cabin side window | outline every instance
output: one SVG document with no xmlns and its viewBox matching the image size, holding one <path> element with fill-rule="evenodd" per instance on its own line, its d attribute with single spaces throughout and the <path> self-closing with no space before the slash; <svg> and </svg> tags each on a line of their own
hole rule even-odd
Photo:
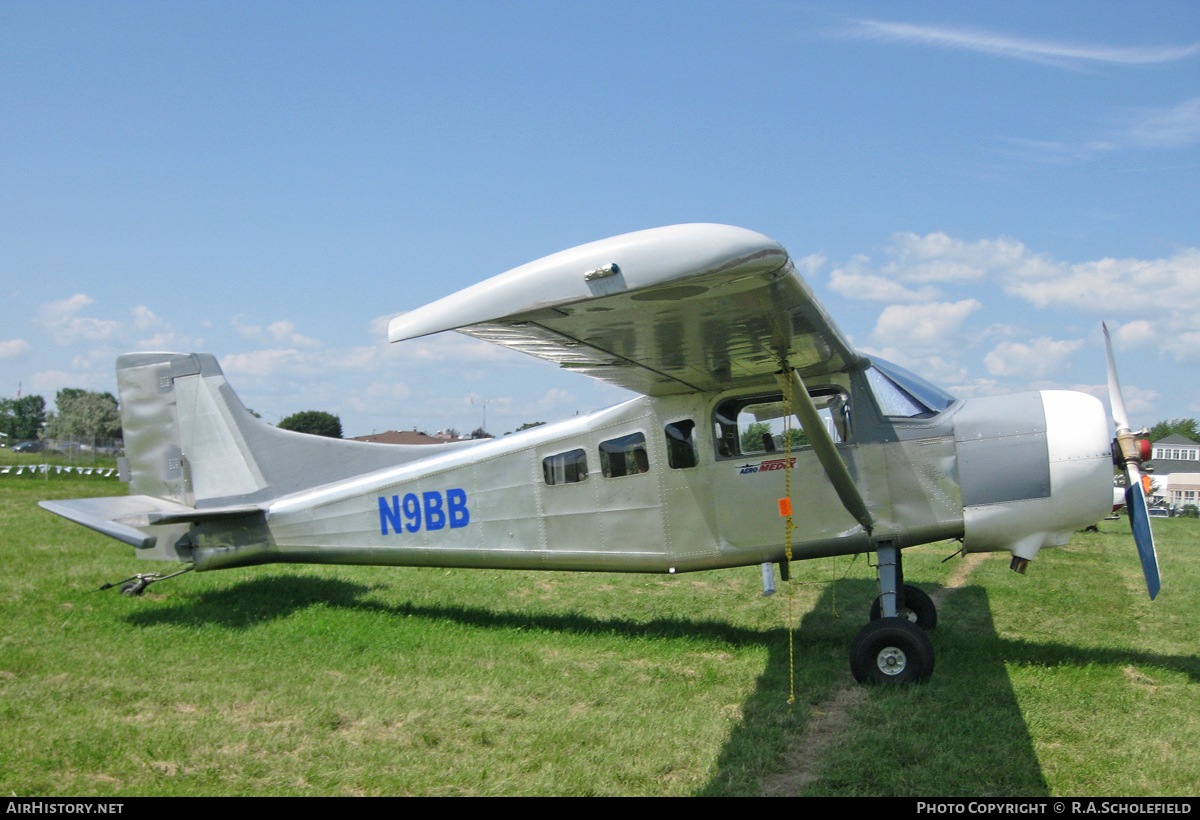
<svg viewBox="0 0 1200 820">
<path fill-rule="evenodd" d="M 649 461 L 645 443 L 645 435 L 639 432 L 602 442 L 599 446 L 599 454 L 602 474 L 609 478 L 645 473 L 649 471 Z"/>
<path fill-rule="evenodd" d="M 552 486 L 559 484 L 577 483 L 586 480 L 588 476 L 588 471 L 585 452 L 582 448 L 543 458 L 543 467 L 545 483 Z"/>
<path fill-rule="evenodd" d="M 785 425 L 785 414 L 782 393 L 728 399 L 717 406 L 714 412 L 714 434 L 717 444 L 717 453 L 720 458 L 783 453 L 789 442 L 792 449 L 810 446 L 809 438 L 793 412 L 790 425 Z M 850 438 L 850 406 L 848 398 L 842 390 L 835 388 L 818 388 L 809 392 L 826 430 L 835 443 L 843 443 Z"/>
<path fill-rule="evenodd" d="M 671 469 L 682 469 L 696 467 L 698 463 L 698 454 L 696 442 L 696 426 L 694 421 L 690 419 L 684 419 L 666 425 L 664 429 L 667 447 L 668 464 Z"/>
</svg>

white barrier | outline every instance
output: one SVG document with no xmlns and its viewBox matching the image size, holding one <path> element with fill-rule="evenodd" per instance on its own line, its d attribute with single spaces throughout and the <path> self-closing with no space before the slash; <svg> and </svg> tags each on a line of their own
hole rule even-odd
<svg viewBox="0 0 1200 820">
<path fill-rule="evenodd" d="M 43 464 L 26 464 L 24 465 L 0 465 L 0 475 L 48 475 L 52 472 L 56 474 L 69 473 L 100 477 L 115 477 L 117 473 L 117 467 L 84 467 Z"/>
</svg>

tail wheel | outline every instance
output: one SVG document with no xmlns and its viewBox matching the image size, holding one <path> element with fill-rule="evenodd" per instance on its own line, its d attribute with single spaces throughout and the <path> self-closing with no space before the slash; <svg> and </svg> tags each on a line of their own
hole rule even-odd
<svg viewBox="0 0 1200 820">
<path fill-rule="evenodd" d="M 147 585 L 144 581 L 139 579 L 134 581 L 130 581 L 122 584 L 120 588 L 120 593 L 125 596 L 133 597 L 142 595 Z"/>
<path fill-rule="evenodd" d="M 934 669 L 934 649 L 925 631 L 919 626 L 903 618 L 881 618 L 868 624 L 855 637 L 850 650 L 851 671 L 858 682 L 864 684 L 895 685 L 924 682 L 930 678 Z"/>
<path fill-rule="evenodd" d="M 898 616 L 919 626 L 926 631 L 932 631 L 937 626 L 937 612 L 936 607 L 929 595 L 919 588 L 905 584 L 904 589 L 904 598 L 905 604 Z M 877 597 L 872 604 L 869 616 L 871 621 L 879 620 L 882 616 L 881 600 Z"/>
</svg>

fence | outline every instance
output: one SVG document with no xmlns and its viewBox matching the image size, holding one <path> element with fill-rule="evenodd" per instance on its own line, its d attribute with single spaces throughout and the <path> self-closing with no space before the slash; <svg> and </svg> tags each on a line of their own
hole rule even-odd
<svg viewBox="0 0 1200 820">
<path fill-rule="evenodd" d="M 0 466 L 32 466 L 36 464 L 45 464 L 53 466 L 92 467 L 116 467 L 116 457 L 123 455 L 123 440 L 85 436 L 74 436 L 28 441 L 16 441 L 0 449 Z"/>
</svg>

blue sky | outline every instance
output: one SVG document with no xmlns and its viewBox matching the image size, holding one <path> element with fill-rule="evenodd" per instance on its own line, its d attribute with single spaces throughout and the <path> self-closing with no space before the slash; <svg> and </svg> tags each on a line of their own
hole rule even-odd
<svg viewBox="0 0 1200 820">
<path fill-rule="evenodd" d="M 270 421 L 306 408 L 336 412 L 350 436 L 389 429 L 473 429 L 484 420 L 491 433 L 596 409 L 626 393 L 453 333 L 387 346 L 386 319 L 542 255 L 621 232 L 681 222 L 717 221 L 755 229 L 785 244 L 836 321 L 860 348 L 903 364 L 964 397 L 1055 386 L 1104 393 L 1105 369 L 1099 322 L 1110 321 L 1133 422 L 1200 414 L 1200 5 L 1193 3 L 522 3 L 35 3 L 0 1 L 0 395 L 54 392 L 68 386 L 114 391 L 113 360 L 123 351 L 157 349 L 211 351 L 244 401 Z"/>
</svg>

